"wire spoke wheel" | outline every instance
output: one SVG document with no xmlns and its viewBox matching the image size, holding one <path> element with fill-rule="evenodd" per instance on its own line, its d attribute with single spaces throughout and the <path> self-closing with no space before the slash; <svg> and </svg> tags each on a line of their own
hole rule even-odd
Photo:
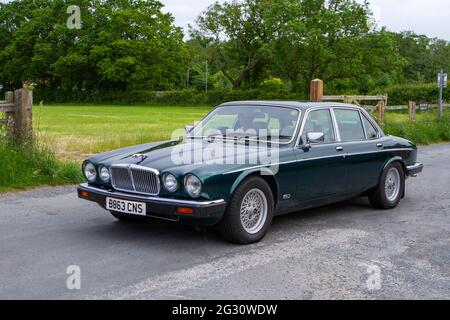
<svg viewBox="0 0 450 320">
<path fill-rule="evenodd" d="M 390 201 L 395 201 L 397 198 L 400 192 L 401 182 L 400 174 L 397 168 L 393 167 L 391 168 L 390 168 L 387 174 L 385 181 L 385 192 L 386 198 Z"/>
<path fill-rule="evenodd" d="M 267 199 L 265 195 L 261 190 L 257 189 L 251 189 L 243 198 L 241 204 L 240 211 L 240 215 L 241 223 L 246 232 L 250 234 L 256 234 L 263 228 L 267 218 L 268 206 Z"/>
</svg>

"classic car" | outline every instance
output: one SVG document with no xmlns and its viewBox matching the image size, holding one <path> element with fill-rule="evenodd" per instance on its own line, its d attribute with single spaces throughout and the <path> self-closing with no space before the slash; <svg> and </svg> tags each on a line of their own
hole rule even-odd
<svg viewBox="0 0 450 320">
<path fill-rule="evenodd" d="M 356 105 L 337 103 L 289 102 L 269 101 L 242 101 L 225 103 L 217 107 L 195 126 L 187 126 L 185 136 L 166 141 L 129 147 L 92 156 L 83 163 L 82 169 L 87 181 L 78 187 L 79 198 L 95 202 L 107 210 L 120 221 L 133 222 L 156 218 L 174 222 L 182 222 L 199 226 L 215 226 L 226 239 L 235 243 L 248 244 L 261 240 L 267 233 L 275 216 L 326 205 L 358 197 L 367 197 L 375 209 L 393 209 L 405 196 L 405 180 L 422 172 L 423 164 L 417 162 L 417 148 L 412 142 L 398 137 L 385 135 L 369 113 Z"/>
</svg>

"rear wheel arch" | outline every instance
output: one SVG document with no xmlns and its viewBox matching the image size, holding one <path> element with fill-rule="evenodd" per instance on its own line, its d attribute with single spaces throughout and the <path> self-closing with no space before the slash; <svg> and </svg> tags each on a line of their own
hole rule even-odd
<svg viewBox="0 0 450 320">
<path fill-rule="evenodd" d="M 391 158 L 385 163 L 385 164 L 381 173 L 380 174 L 380 178 L 385 169 L 390 165 L 395 162 L 399 162 L 402 167 L 404 175 L 407 171 L 407 167 L 402 157 L 398 156 L 396 156 Z"/>
</svg>

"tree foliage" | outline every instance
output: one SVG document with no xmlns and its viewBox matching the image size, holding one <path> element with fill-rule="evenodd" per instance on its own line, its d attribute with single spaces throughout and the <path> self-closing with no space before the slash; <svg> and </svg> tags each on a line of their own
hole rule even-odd
<svg viewBox="0 0 450 320">
<path fill-rule="evenodd" d="M 448 41 L 430 38 L 410 32 L 395 33 L 376 27 L 368 3 L 354 0 L 248 0 L 216 2 L 201 13 L 187 35 L 175 24 L 171 13 L 164 13 L 163 3 L 157 0 L 78 0 L 76 4 L 81 8 L 82 29 L 69 29 L 66 24 L 68 18 L 67 7 L 75 3 L 67 0 L 14 0 L 0 5 L 0 82 L 6 89 L 19 88 L 25 83 L 35 83 L 39 90 L 69 98 L 77 94 L 101 96 L 103 92 L 144 92 L 186 89 L 204 91 L 207 81 L 211 90 L 280 90 L 296 92 L 306 97 L 311 79 L 317 78 L 324 79 L 328 93 L 365 93 L 393 84 L 435 81 L 437 72 L 442 68 L 448 71 L 450 67 L 450 45 Z M 273 79 L 279 79 L 283 86 L 275 85 Z"/>
<path fill-rule="evenodd" d="M 67 29 L 66 21 L 69 16 L 66 11 L 71 2 L 64 0 L 20 0 L 0 5 L 0 82 L 12 87 L 18 87 L 22 82 L 31 81 L 40 86 L 67 92 L 89 90 L 171 89 L 177 87 L 186 69 L 187 51 L 184 43 L 182 30 L 174 26 L 172 16 L 161 11 L 163 4 L 155 0 L 81 0 L 77 3 L 81 9 L 82 29 Z"/>
</svg>

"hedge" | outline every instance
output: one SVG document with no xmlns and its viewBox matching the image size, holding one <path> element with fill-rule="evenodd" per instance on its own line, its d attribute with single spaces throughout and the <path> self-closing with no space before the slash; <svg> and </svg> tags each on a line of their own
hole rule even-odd
<svg viewBox="0 0 450 320">
<path fill-rule="evenodd" d="M 410 84 L 406 85 L 395 85 L 388 87 L 379 89 L 373 93 L 375 94 L 380 93 L 388 93 L 388 105 L 407 105 L 409 101 L 414 101 L 417 103 L 438 103 L 439 93 L 439 89 L 436 84 Z M 448 100 L 450 97 L 450 89 L 448 86 L 444 91 L 444 100 Z"/>
<path fill-rule="evenodd" d="M 201 92 L 194 90 L 179 90 L 159 92 L 140 90 L 136 90 L 124 92 L 114 91 L 103 92 L 95 91 L 91 93 L 82 92 L 62 95 L 58 93 L 50 92 L 36 88 L 34 92 L 35 101 L 38 102 L 42 100 L 46 103 L 103 103 L 126 104 L 161 104 L 194 105 L 215 105 L 226 101 L 249 100 L 305 100 L 305 97 L 300 94 L 282 90 L 278 91 L 268 91 L 260 89 L 244 90 L 214 90 L 207 93 Z"/>
<path fill-rule="evenodd" d="M 67 102 L 76 103 L 98 103 L 133 104 L 166 104 L 189 105 L 215 105 L 226 101 L 249 100 L 309 100 L 301 93 L 297 93 L 284 90 L 251 89 L 247 90 L 214 90 L 207 93 L 194 90 L 178 90 L 159 92 L 143 90 L 119 91 L 100 91 L 88 92 L 84 91 L 67 94 L 56 91 L 52 91 L 35 88 L 34 96 L 36 102 L 43 100 L 45 103 L 63 103 Z M 420 103 L 424 102 L 433 103 L 438 103 L 439 90 L 436 84 L 409 84 L 405 85 L 395 85 L 375 90 L 370 94 L 388 93 L 388 105 L 406 105 L 410 100 Z M 450 99 L 450 86 L 444 90 L 444 100 Z M 344 92 L 334 94 L 349 94 Z"/>
</svg>

